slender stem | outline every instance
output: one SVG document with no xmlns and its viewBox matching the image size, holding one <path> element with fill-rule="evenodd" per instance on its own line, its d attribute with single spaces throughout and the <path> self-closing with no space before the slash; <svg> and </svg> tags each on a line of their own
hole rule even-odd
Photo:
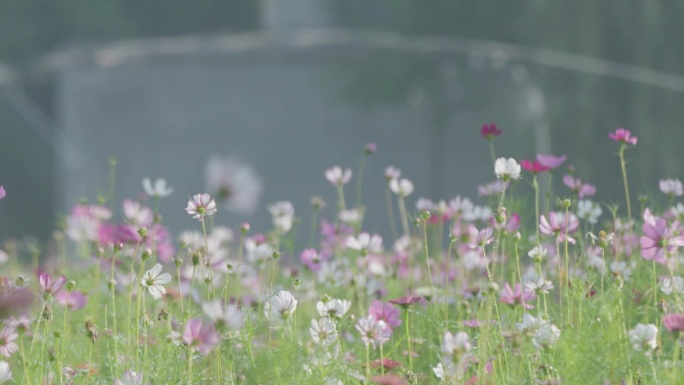
<svg viewBox="0 0 684 385">
<path fill-rule="evenodd" d="M 356 193 L 356 202 L 355 207 L 358 208 L 360 207 L 361 201 L 362 186 L 363 176 L 365 166 L 365 162 L 367 157 L 365 154 L 360 161 L 359 170 L 357 174 Z"/>
<path fill-rule="evenodd" d="M 428 225 L 426 220 L 424 220 L 423 227 L 423 233 L 424 241 L 423 239 L 424 246 L 424 250 L 428 275 L 429 283 L 430 281 L 431 295 L 434 296 L 435 294 L 434 289 L 434 285 L 432 276 L 431 271 L 431 262 L 429 254 L 427 234 L 427 225 Z M 444 273 L 448 276 L 448 272 Z"/>
<path fill-rule="evenodd" d="M 489 147 L 492 164 L 494 165 L 496 161 L 495 151 L 494 149 L 494 145 L 492 140 L 489 140 Z"/>
<path fill-rule="evenodd" d="M 624 156 L 625 145 L 621 144 L 619 153 L 623 178 L 625 193 L 626 201 L 628 216 L 628 220 L 631 225 L 631 203 L 629 193 L 628 183 L 626 170 L 626 166 Z"/>
<path fill-rule="evenodd" d="M 408 217 L 405 205 L 404 196 L 400 194 L 398 198 L 398 203 L 400 214 L 402 226 L 405 235 L 409 240 L 410 238 L 410 231 L 408 221 Z"/>
<path fill-rule="evenodd" d="M 409 362 L 409 367 L 411 372 L 413 372 L 412 354 L 411 345 L 409 322 L 409 311 L 407 307 L 405 310 L 404 308 L 405 322 L 405 329 L 407 341 L 408 356 Z"/>
<path fill-rule="evenodd" d="M 338 205 L 338 210 L 340 211 L 345 210 L 346 206 L 343 187 L 342 183 L 337 185 Z"/>
<path fill-rule="evenodd" d="M 539 223 L 540 219 L 539 208 L 539 187 L 538 180 L 536 172 L 533 177 L 533 186 L 535 193 L 535 212 L 536 234 L 536 241 L 538 245 L 539 243 L 541 238 L 540 237 L 540 232 Z"/>
</svg>

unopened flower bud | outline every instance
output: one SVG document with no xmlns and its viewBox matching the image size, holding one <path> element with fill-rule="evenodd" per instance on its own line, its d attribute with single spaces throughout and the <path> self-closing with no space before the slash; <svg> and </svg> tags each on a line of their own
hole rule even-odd
<svg viewBox="0 0 684 385">
<path fill-rule="evenodd" d="M 69 292 L 73 291 L 74 290 L 76 286 L 76 282 L 72 280 L 66 283 L 66 287 Z"/>
<path fill-rule="evenodd" d="M 516 232 L 513 238 L 515 242 L 517 242 L 521 240 L 521 234 L 520 232 Z"/>
<path fill-rule="evenodd" d="M 273 251 L 272 256 L 272 257 L 274 260 L 278 260 L 280 258 L 281 254 L 279 251 Z"/>
<path fill-rule="evenodd" d="M 176 267 L 180 267 L 182 265 L 183 261 L 183 259 L 181 258 L 175 257 L 177 258 L 173 258 L 173 263 L 174 263 Z"/>
<path fill-rule="evenodd" d="M 137 232 L 142 238 L 146 238 L 148 234 L 148 231 L 146 227 L 140 227 L 137 231 Z"/>
<path fill-rule="evenodd" d="M 108 286 L 109 290 L 113 290 L 117 284 L 117 281 L 114 279 L 110 279 L 108 282 Z"/>
<path fill-rule="evenodd" d="M 144 261 L 148 259 L 152 254 L 152 250 L 149 248 L 145 248 L 142 250 L 141 257 L 143 261 Z"/>
<path fill-rule="evenodd" d="M 241 231 L 243 235 L 246 235 L 250 230 L 250 224 L 247 222 L 245 222 L 241 224 Z"/>
</svg>

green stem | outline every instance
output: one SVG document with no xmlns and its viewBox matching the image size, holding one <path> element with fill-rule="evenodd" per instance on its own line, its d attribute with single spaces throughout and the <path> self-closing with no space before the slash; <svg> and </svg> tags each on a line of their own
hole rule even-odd
<svg viewBox="0 0 684 385">
<path fill-rule="evenodd" d="M 386 202 L 388 218 L 390 226 L 392 233 L 393 239 L 397 239 L 397 231 L 395 222 L 391 191 L 389 187 L 389 183 L 386 183 L 385 188 Z"/>
<path fill-rule="evenodd" d="M 631 225 L 631 203 L 629 193 L 628 183 L 626 170 L 626 166 L 624 156 L 625 145 L 621 143 L 619 154 L 624 185 L 626 201 L 628 216 L 628 220 Z M 631 228 L 630 231 L 631 233 Z"/>
</svg>

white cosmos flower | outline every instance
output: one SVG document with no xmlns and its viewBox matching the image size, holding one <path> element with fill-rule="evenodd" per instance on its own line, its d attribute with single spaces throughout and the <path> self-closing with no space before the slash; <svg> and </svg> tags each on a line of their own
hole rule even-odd
<svg viewBox="0 0 684 385">
<path fill-rule="evenodd" d="M 316 309 L 321 317 L 340 318 L 350 309 L 351 305 L 351 301 L 348 300 L 332 299 L 324 303 L 323 301 L 318 301 L 316 305 Z"/>
<path fill-rule="evenodd" d="M 157 263 L 149 270 L 144 274 L 141 280 L 141 285 L 147 288 L 150 294 L 156 299 L 160 298 L 167 292 L 163 286 L 171 281 L 171 275 L 168 273 L 161 273 L 162 269 L 161 264 Z"/>
<path fill-rule="evenodd" d="M 337 339 L 337 334 L 336 330 L 335 325 L 329 318 L 322 318 L 319 320 L 312 320 L 311 323 L 310 332 L 313 342 L 324 346 L 328 346 L 334 343 Z"/>
<path fill-rule="evenodd" d="M 290 292 L 281 290 L 267 301 L 264 308 L 266 317 L 270 318 L 273 321 L 283 321 L 288 319 L 294 312 L 297 306 L 297 301 Z"/>
<path fill-rule="evenodd" d="M 547 255 L 548 251 L 547 249 L 540 245 L 536 246 L 528 252 L 528 256 L 534 260 L 538 262 L 542 261 Z"/>
<path fill-rule="evenodd" d="M 143 187 L 147 195 L 154 198 L 163 198 L 173 193 L 174 189 L 168 186 L 166 180 L 162 178 L 156 179 L 153 184 L 150 178 L 145 177 L 142 182 Z"/>
<path fill-rule="evenodd" d="M 602 210 L 599 204 L 597 204 L 587 199 L 578 201 L 578 209 L 577 216 L 582 219 L 586 220 L 592 224 L 596 224 L 598 220 L 602 213 Z"/>
<path fill-rule="evenodd" d="M 386 179 L 391 180 L 395 180 L 400 178 L 401 174 L 401 170 L 393 166 L 388 166 L 385 171 L 385 175 Z"/>
<path fill-rule="evenodd" d="M 636 327 L 628 332 L 628 335 L 633 346 L 635 350 L 640 351 L 646 351 L 647 353 L 657 348 L 657 339 L 658 331 L 657 327 L 653 324 L 637 324 Z"/>
<path fill-rule="evenodd" d="M 495 161 L 495 174 L 497 178 L 502 179 L 506 181 L 510 179 L 519 179 L 521 172 L 521 167 L 514 158 L 510 158 L 506 159 L 504 158 L 500 158 Z"/>
<path fill-rule="evenodd" d="M 391 179 L 389 183 L 390 188 L 392 192 L 400 196 L 405 197 L 410 196 L 414 189 L 413 183 L 409 180 L 404 178 L 405 179 Z"/>
<path fill-rule="evenodd" d="M 2 384 L 12 379 L 12 373 L 10 369 L 10 367 L 8 363 L 4 361 L 0 361 L 0 384 Z"/>
<path fill-rule="evenodd" d="M 352 174 L 350 167 L 344 170 L 339 166 L 335 166 L 325 171 L 325 176 L 328 181 L 335 186 L 341 186 L 346 184 L 350 181 Z"/>
<path fill-rule="evenodd" d="M 684 187 L 682 183 L 679 179 L 667 179 L 659 181 L 659 187 L 661 192 L 667 195 L 674 196 L 680 196 L 684 195 Z"/>
<path fill-rule="evenodd" d="M 218 156 L 212 156 L 207 162 L 205 175 L 207 188 L 211 193 L 215 195 L 218 202 L 228 211 L 243 215 L 248 215 L 254 212 L 257 208 L 263 189 L 263 184 L 261 179 L 252 166 L 243 162 L 236 158 L 225 158 Z"/>
<path fill-rule="evenodd" d="M 442 348 L 442 352 L 451 355 L 457 355 L 469 352 L 472 347 L 468 334 L 464 332 L 459 332 L 454 335 L 449 332 L 445 332 L 443 339 Z"/>
<path fill-rule="evenodd" d="M 288 232 L 292 228 L 294 219 L 294 208 L 290 201 L 280 201 L 275 203 L 268 206 L 268 209 L 272 216 L 272 221 L 275 228 L 283 234 Z"/>
<path fill-rule="evenodd" d="M 377 254 L 382 253 L 383 249 L 382 241 L 382 237 L 376 234 L 371 235 L 365 232 L 360 234 L 356 237 L 352 236 L 347 237 L 346 246 L 350 249 L 355 250 L 361 252 L 361 254 L 365 255 L 369 253 L 373 254 Z"/>
<path fill-rule="evenodd" d="M 672 278 L 664 278 L 661 283 L 660 288 L 663 293 L 667 295 L 675 294 L 676 295 L 680 295 L 684 294 L 684 280 L 680 277 L 676 276 Z"/>
<path fill-rule="evenodd" d="M 560 337 L 560 329 L 554 325 L 549 323 L 545 323 L 536 331 L 532 337 L 532 343 L 538 348 L 545 348 L 549 347 L 553 345 L 557 342 Z"/>
</svg>

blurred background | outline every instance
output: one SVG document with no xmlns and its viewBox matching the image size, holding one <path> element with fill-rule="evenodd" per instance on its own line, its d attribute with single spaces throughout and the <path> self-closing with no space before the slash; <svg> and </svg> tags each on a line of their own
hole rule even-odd
<svg viewBox="0 0 684 385">
<path fill-rule="evenodd" d="M 270 0 L 168 0 L 162 1 L 0 0 L 0 182 L 9 194 L 0 204 L 0 239 L 31 236 L 45 241 L 75 203 L 107 198 L 121 219 L 120 201 L 141 196 L 143 177 L 164 177 L 175 192 L 159 204 L 173 233 L 198 226 L 183 210 L 190 195 L 207 190 L 206 165 L 211 156 L 239 158 L 260 178 L 263 188 L 256 210 L 221 210 L 215 221 L 233 226 L 246 220 L 262 232 L 271 224 L 266 205 L 279 200 L 292 200 L 298 217 L 308 221 L 311 195 L 321 195 L 328 203 L 324 216 L 334 216 L 335 191 L 322 174 L 335 164 L 357 170 L 366 142 L 377 142 L 378 150 L 366 163 L 362 196 L 367 209 L 366 229 L 386 231 L 384 170 L 389 164 L 398 167 L 417 187 L 408 204 L 413 209 L 416 198 L 448 199 L 458 194 L 477 198 L 477 186 L 495 179 L 487 143 L 479 136 L 482 123 L 495 122 L 504 133 L 495 141 L 497 155 L 531 160 L 538 153 L 566 154 L 578 177 L 597 186 L 597 202 L 622 201 L 623 193 L 616 146 L 606 136 L 617 127 L 629 128 L 640 140 L 626 155 L 635 206 L 638 194 L 656 191 L 659 178 L 682 177 L 684 81 L 683 2 L 646 2 L 637 0 L 550 2 L 546 1 Z M 569 194 L 555 177 L 557 194 Z M 526 182 L 517 191 L 531 193 Z M 355 180 L 346 191 L 353 197 Z"/>
</svg>

